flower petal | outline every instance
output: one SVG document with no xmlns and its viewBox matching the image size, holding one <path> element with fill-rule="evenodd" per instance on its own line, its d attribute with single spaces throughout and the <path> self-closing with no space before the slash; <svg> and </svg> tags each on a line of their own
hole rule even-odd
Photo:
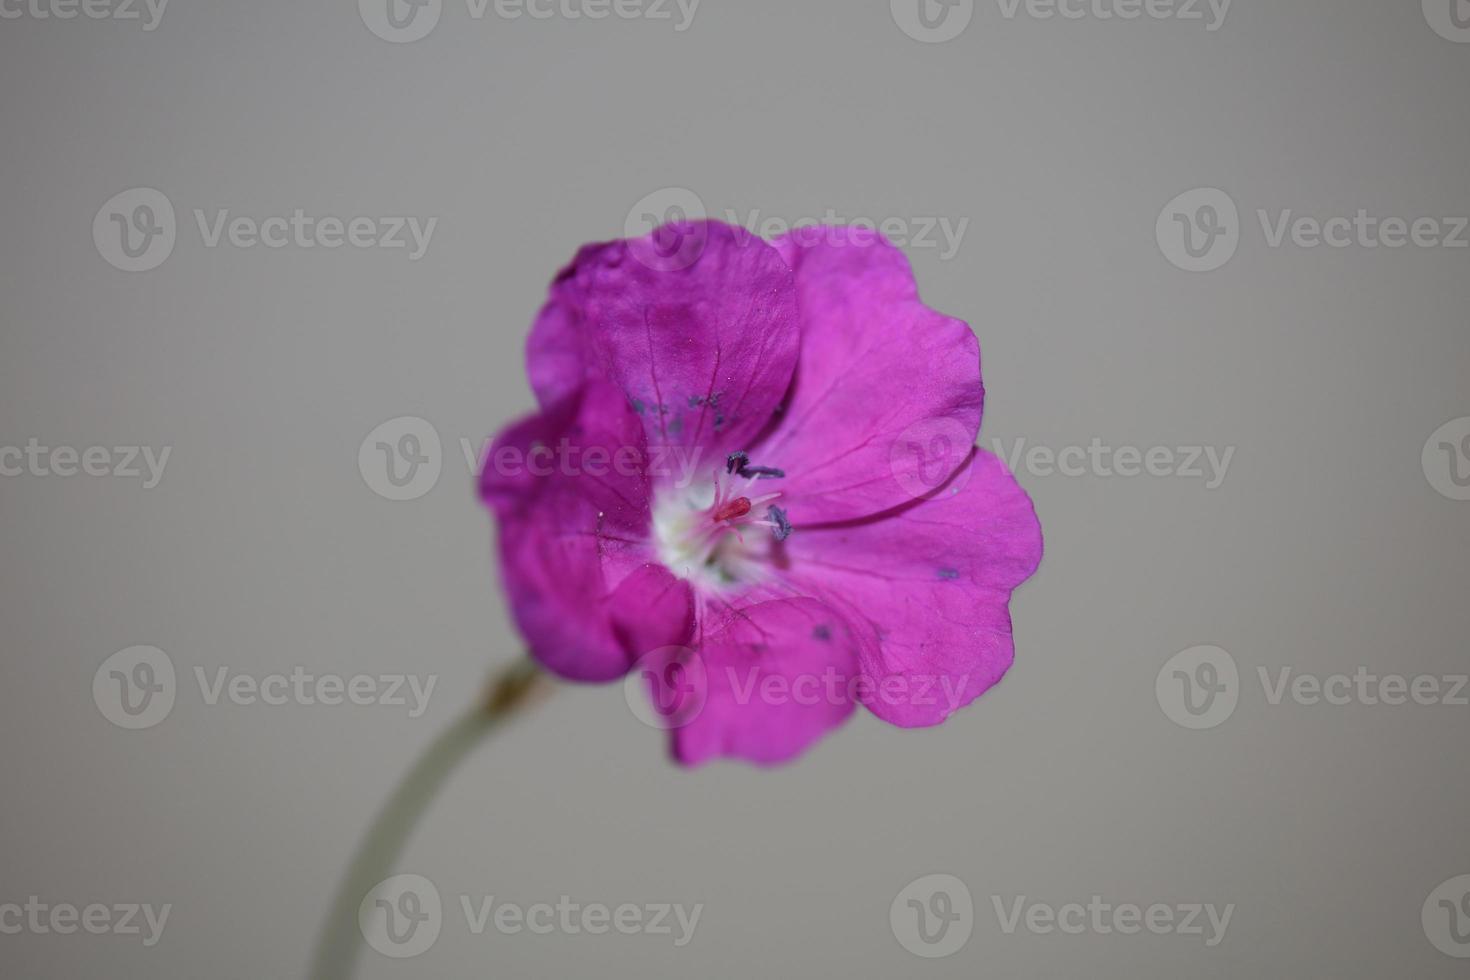
<svg viewBox="0 0 1470 980">
<path fill-rule="evenodd" d="M 514 424 L 493 443 L 481 475 L 482 496 L 499 517 L 501 571 L 514 616 L 535 657 L 555 673 L 573 680 L 598 681 L 621 677 L 646 649 L 687 642 L 692 624 L 692 593 L 657 564 L 649 548 L 650 490 L 642 426 L 617 389 L 602 383 L 591 383 L 543 413 Z"/>
<path fill-rule="evenodd" d="M 693 717 L 671 732 L 674 757 L 682 764 L 695 766 L 717 757 L 733 757 L 768 766 L 793 759 L 851 715 L 850 681 L 857 669 L 853 636 L 843 619 L 822 603 L 810 598 L 790 598 L 761 602 L 730 613 L 714 633 L 707 633 L 699 650 L 703 703 L 688 713 Z"/>
<path fill-rule="evenodd" d="M 709 466 L 721 465 L 726 453 L 747 447 L 770 421 L 790 383 L 800 343 L 793 274 L 777 251 L 758 237 L 716 221 L 667 225 L 645 238 L 584 247 L 571 265 L 559 274 L 527 344 L 528 375 L 543 405 L 555 404 L 588 377 L 603 378 L 619 387 L 642 416 L 650 445 L 698 448 L 707 454 Z M 661 244 L 669 239 L 700 246 L 681 262 L 660 262 Z"/>
<path fill-rule="evenodd" d="M 1036 570 L 1042 554 L 1042 533 L 1032 503 L 998 457 L 978 449 L 950 484 L 919 504 L 870 520 L 797 532 L 787 543 L 791 577 L 846 615 L 857 631 L 867 706 L 882 719 L 905 728 L 936 725 L 999 681 L 1012 663 L 1014 653 L 1008 604 L 1011 593 Z"/>
<path fill-rule="evenodd" d="M 687 643 L 693 632 L 695 621 L 693 592 L 688 581 L 676 577 L 662 564 L 646 564 L 636 569 L 625 578 L 613 595 L 609 610 L 611 625 L 622 646 L 634 662 L 653 651 Z"/>
<path fill-rule="evenodd" d="M 795 382 L 777 430 L 751 455 L 762 465 L 785 470 L 783 505 L 796 525 L 862 518 L 911 501 L 938 487 L 965 459 L 979 432 L 983 400 L 978 342 L 966 323 L 936 313 L 921 303 L 907 259 L 878 233 L 857 228 L 811 227 L 799 229 L 775 243 L 795 271 L 802 326 L 802 349 Z"/>
</svg>

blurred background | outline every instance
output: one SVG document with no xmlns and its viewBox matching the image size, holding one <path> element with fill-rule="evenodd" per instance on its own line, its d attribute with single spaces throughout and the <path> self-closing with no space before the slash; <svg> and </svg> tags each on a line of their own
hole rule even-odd
<svg viewBox="0 0 1470 980">
<path fill-rule="evenodd" d="M 520 351 L 549 279 L 582 242 L 648 231 L 644 217 L 694 209 L 767 235 L 813 221 L 877 224 L 907 250 L 925 302 L 974 326 L 989 391 L 981 443 L 1005 456 L 1035 500 L 1048 541 L 1041 572 L 1014 597 L 1017 663 L 1003 684 L 937 730 L 899 731 L 864 713 L 788 769 L 676 769 L 616 686 L 565 688 L 468 759 L 427 815 L 397 870 L 426 879 L 442 901 L 437 937 L 412 959 L 365 951 L 361 977 L 873 977 L 1463 977 L 1470 950 L 1470 689 L 1470 330 L 1469 5 L 1463 0 L 1028 0 L 368 0 L 307 4 L 210 0 L 0 0 L 0 973 L 19 978 L 304 977 L 315 933 L 355 843 L 397 777 L 520 648 L 501 597 L 471 462 L 486 437 L 532 405 Z M 554 931 L 473 928 L 482 908 L 562 901 L 701 910 L 692 933 Z M 321 677 L 362 697 L 321 704 Z"/>
</svg>

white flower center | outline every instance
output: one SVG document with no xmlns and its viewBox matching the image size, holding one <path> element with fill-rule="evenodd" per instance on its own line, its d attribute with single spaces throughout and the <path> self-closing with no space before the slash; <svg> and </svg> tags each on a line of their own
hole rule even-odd
<svg viewBox="0 0 1470 980">
<path fill-rule="evenodd" d="M 783 524 L 769 513 L 769 505 L 782 495 L 778 492 L 749 496 L 749 490 L 759 477 L 732 476 L 716 472 L 713 480 L 688 488 L 663 488 L 656 493 L 653 508 L 653 537 L 660 561 L 675 575 L 714 592 L 752 581 L 763 574 L 763 555 L 770 539 L 766 529 L 784 535 Z"/>
</svg>

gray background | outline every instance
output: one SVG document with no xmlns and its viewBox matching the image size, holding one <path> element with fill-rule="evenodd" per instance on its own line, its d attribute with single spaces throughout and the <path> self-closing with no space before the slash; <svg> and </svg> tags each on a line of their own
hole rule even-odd
<svg viewBox="0 0 1470 980">
<path fill-rule="evenodd" d="M 173 903 L 158 946 L 119 936 L 0 935 L 0 974 L 22 978 L 288 977 L 304 973 L 318 922 L 354 841 L 398 774 L 517 648 L 490 562 L 491 530 L 458 449 L 530 407 L 519 352 L 548 278 L 582 241 L 618 236 L 635 201 L 667 185 L 695 189 L 713 213 L 971 218 L 959 255 L 910 249 L 925 301 L 975 326 L 989 391 L 983 437 L 1031 444 L 1238 447 L 1223 487 L 1186 479 L 1020 475 L 1040 510 L 1049 548 L 1040 574 L 1015 597 L 1018 663 L 1002 686 L 937 730 L 905 733 L 862 715 L 791 768 L 676 770 L 616 687 L 565 689 L 466 763 L 428 816 L 400 868 L 433 878 L 451 909 L 439 943 L 414 961 L 366 954 L 362 976 L 1459 977 L 1465 965 L 1430 946 L 1418 917 L 1432 888 L 1470 870 L 1467 707 L 1268 705 L 1255 671 L 1464 673 L 1470 627 L 1470 505 L 1436 494 L 1419 463 L 1429 433 L 1470 411 L 1469 251 L 1268 248 L 1254 210 L 1413 217 L 1470 214 L 1470 47 L 1436 36 L 1415 1 L 1238 0 L 1216 33 L 1197 22 L 1008 19 L 988 0 L 955 41 L 923 45 L 901 32 L 884 1 L 705 0 L 687 33 L 665 21 L 473 20 L 457 0 L 423 41 L 393 45 L 369 33 L 353 4 L 173 0 L 156 32 L 116 21 L 0 20 L 0 444 L 173 446 L 162 485 L 81 476 L 0 478 L 0 832 L 0 901 Z M 705 903 L 695 940 L 680 951 L 662 936 L 470 936 L 456 908 L 459 893 L 533 901 Z M 440 217 L 425 259 L 398 251 L 204 248 L 192 209 L 265 217 L 299 208 L 313 214 Z M 300 666 L 318 672 L 438 674 L 431 709 L 204 704 L 192 668 L 264 674 Z M 990 896 L 1062 904 L 1096 895 L 1115 902 L 1236 904 L 1224 943 L 1177 936 L 1004 934 Z M 1239 663 L 1245 689 L 1234 717 L 1213 731 L 1185 731 L 1159 709 L 1154 678 L 1172 654 L 1204 642 L 1223 645 Z M 111 195 L 138 185 L 163 190 L 179 212 L 178 247 L 157 270 L 129 275 L 103 262 L 89 235 L 94 214 Z M 1235 259 L 1208 275 L 1176 270 L 1154 241 L 1155 218 L 1172 196 L 1201 185 L 1228 191 L 1246 227 Z M 359 442 L 378 424 L 404 414 L 430 419 L 446 442 L 443 478 L 420 500 L 393 503 L 370 491 L 356 465 Z M 134 643 L 165 649 L 181 672 L 178 705 L 160 726 L 130 733 L 107 722 L 89 693 L 99 663 Z M 914 958 L 889 929 L 889 902 L 915 877 L 956 874 L 975 895 L 974 937 L 949 959 Z"/>
</svg>

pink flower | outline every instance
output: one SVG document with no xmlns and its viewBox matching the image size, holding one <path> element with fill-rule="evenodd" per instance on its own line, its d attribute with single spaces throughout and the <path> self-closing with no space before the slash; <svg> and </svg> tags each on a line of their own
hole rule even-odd
<svg viewBox="0 0 1470 980">
<path fill-rule="evenodd" d="M 975 448 L 983 402 L 978 343 L 967 325 L 923 306 L 903 255 L 872 231 L 808 227 L 773 243 L 714 222 L 670 225 L 644 239 L 586 246 L 557 277 L 528 341 L 527 370 L 542 410 L 502 432 L 485 461 L 481 494 L 499 518 L 502 574 L 516 620 L 537 660 L 562 677 L 580 681 L 614 681 L 654 650 L 699 676 L 698 690 L 663 708 L 680 719 L 671 731 L 674 758 L 689 765 L 726 755 L 771 765 L 797 756 L 861 705 L 902 728 L 936 725 L 998 682 L 1014 660 L 1009 596 L 1038 566 L 1043 542 L 1032 504 L 996 456 Z"/>
</svg>

